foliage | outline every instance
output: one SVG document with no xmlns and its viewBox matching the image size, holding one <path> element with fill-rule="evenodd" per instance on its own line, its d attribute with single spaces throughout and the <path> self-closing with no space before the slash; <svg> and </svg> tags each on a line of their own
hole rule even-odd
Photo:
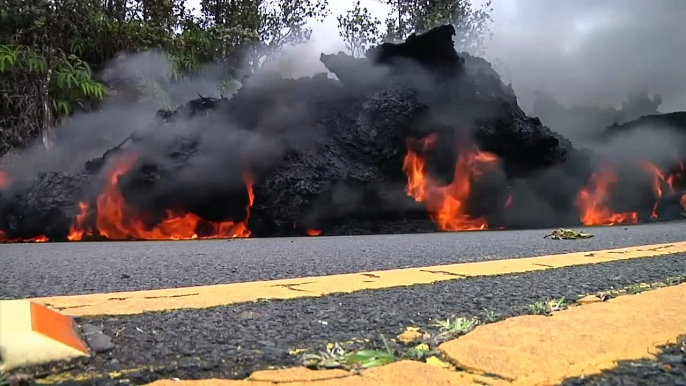
<svg viewBox="0 0 686 386">
<path fill-rule="evenodd" d="M 440 339 L 448 337 L 453 338 L 467 333 L 480 324 L 478 318 L 456 318 L 454 319 L 440 320 L 436 322 L 435 326 L 441 330 L 441 333 L 438 338 Z"/>
<path fill-rule="evenodd" d="M 345 16 L 340 14 L 337 18 L 340 37 L 344 40 L 347 48 L 353 56 L 357 57 L 362 56 L 371 45 L 378 44 L 381 39 L 379 29 L 380 21 L 376 18 L 372 18 L 371 14 L 367 8 L 361 8 L 360 1 L 357 1 L 352 10 L 348 10 Z"/>
<path fill-rule="evenodd" d="M 263 53 L 269 59 L 273 59 L 276 54 L 280 53 L 282 48 L 286 45 L 296 45 L 309 41 L 313 30 L 305 25 L 308 20 L 323 21 L 329 13 L 327 0 L 269 0 L 263 1 L 261 26 L 258 30 L 260 34 L 260 41 L 262 45 Z"/>
<path fill-rule="evenodd" d="M 414 33 L 421 33 L 443 24 L 452 24 L 456 30 L 455 44 L 458 51 L 466 51 L 472 54 L 482 55 L 484 53 L 486 40 L 491 38 L 490 25 L 492 21 L 490 15 L 492 9 L 490 0 L 485 3 L 479 8 L 474 8 L 469 0 L 378 0 L 389 5 L 391 10 L 386 21 L 386 41 L 399 41 Z"/>
<path fill-rule="evenodd" d="M 347 351 L 341 347 L 338 343 L 331 345 L 324 351 L 314 354 L 306 354 L 303 359 L 306 367 L 314 369 L 326 369 L 341 368 L 351 370 L 356 370 L 380 366 L 392 363 L 396 360 L 395 353 L 387 340 L 382 336 L 383 342 L 385 347 L 385 351 L 368 349 L 355 351 Z"/>
<path fill-rule="evenodd" d="M 106 95 L 120 91 L 132 91 L 141 98 L 149 98 L 161 105 L 169 104 L 168 89 L 176 83 L 189 81 L 211 65 L 219 71 L 217 94 L 229 94 L 236 90 L 244 74 L 255 71 L 277 55 L 285 46 L 300 44 L 309 40 L 312 32 L 306 23 L 311 19 L 322 20 L 327 14 L 328 0 L 200 0 L 199 14 L 188 7 L 188 0 L 1 0 L 0 6 L 0 101 L 0 156 L 13 147 L 25 145 L 34 138 L 46 134 L 55 123 L 78 111 L 93 110 Z M 151 78 L 141 75 L 129 82 L 122 82 L 117 78 L 106 84 L 99 74 L 122 54 L 156 56 L 169 64 L 169 69 Z"/>
<path fill-rule="evenodd" d="M 105 88 L 103 84 L 92 79 L 92 71 L 89 65 L 74 54 L 67 54 L 62 51 L 50 58 L 28 46 L 20 46 L 0 45 L 0 74 L 12 72 L 24 72 L 39 78 L 45 78 L 46 86 L 51 97 L 53 110 L 58 114 L 69 115 L 73 104 L 83 105 L 86 100 L 93 99 L 102 100 L 105 95 Z"/>
</svg>

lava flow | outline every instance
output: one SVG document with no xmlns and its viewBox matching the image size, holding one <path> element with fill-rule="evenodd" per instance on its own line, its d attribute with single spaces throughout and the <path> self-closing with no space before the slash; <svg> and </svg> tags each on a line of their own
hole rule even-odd
<svg viewBox="0 0 686 386">
<path fill-rule="evenodd" d="M 50 241 L 46 235 L 41 235 L 26 239 L 16 238 L 11 238 L 7 237 L 6 233 L 0 230 L 0 243 L 42 243 Z"/>
<path fill-rule="evenodd" d="M 322 231 L 317 229 L 307 229 L 306 232 L 308 236 L 317 236 L 321 235 Z"/>
<path fill-rule="evenodd" d="M 576 202 L 578 207 L 581 212 L 580 220 L 585 225 L 611 225 L 623 223 L 638 223 L 638 216 L 637 212 L 614 213 L 606 206 L 606 202 L 609 196 L 609 187 L 617 183 L 617 176 L 610 170 L 607 169 L 601 172 L 592 173 L 590 184 L 591 186 L 583 188 L 578 193 Z"/>
<path fill-rule="evenodd" d="M 230 238 L 245 238 L 250 236 L 250 232 L 247 227 L 247 222 L 254 199 L 251 179 L 246 178 L 246 185 L 249 197 L 246 219 L 240 222 L 227 221 L 223 222 L 215 222 L 205 221 L 195 214 L 189 213 L 180 213 L 168 209 L 166 217 L 152 227 L 146 226 L 134 210 L 127 205 L 117 185 L 119 178 L 131 168 L 135 162 L 135 157 L 120 157 L 114 161 L 114 168 L 101 194 L 97 197 L 95 227 L 100 236 L 113 240 L 180 240 Z M 84 235 L 90 234 L 85 225 L 89 205 L 80 202 L 80 213 L 75 224 L 70 231 L 70 240 L 81 240 Z M 201 226 L 203 230 L 202 235 L 198 235 L 198 230 Z"/>
<path fill-rule="evenodd" d="M 473 218 L 466 213 L 466 206 L 470 195 L 472 180 L 478 177 L 481 173 L 479 166 L 485 164 L 492 164 L 497 161 L 497 157 L 493 154 L 480 151 L 476 149 L 462 149 L 458 155 L 452 183 L 447 186 L 441 186 L 427 174 L 425 160 L 421 155 L 411 149 L 411 143 L 408 139 L 408 150 L 403 163 L 403 170 L 408 178 L 406 193 L 418 202 L 425 203 L 429 215 L 440 231 L 455 231 L 478 230 L 486 229 L 488 225 L 485 217 Z M 435 146 L 436 138 L 435 134 L 426 137 L 419 142 L 422 152 Z"/>
</svg>

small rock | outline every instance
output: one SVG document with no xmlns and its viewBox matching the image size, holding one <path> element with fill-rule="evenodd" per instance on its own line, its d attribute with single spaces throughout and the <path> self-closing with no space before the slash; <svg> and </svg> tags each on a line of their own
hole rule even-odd
<svg viewBox="0 0 686 386">
<path fill-rule="evenodd" d="M 90 349 L 96 353 L 103 353 L 112 350 L 115 346 L 112 342 L 110 337 L 102 332 L 102 328 L 91 324 L 85 324 L 81 325 L 84 337 Z"/>
<path fill-rule="evenodd" d="M 86 340 L 89 347 L 96 353 L 103 353 L 111 350 L 115 348 L 115 346 L 112 342 L 110 337 L 106 335 L 101 332 L 97 332 L 86 336 Z"/>
<path fill-rule="evenodd" d="M 86 323 L 80 326 L 85 336 L 86 335 L 101 332 L 102 332 L 102 328 L 91 324 Z"/>
</svg>

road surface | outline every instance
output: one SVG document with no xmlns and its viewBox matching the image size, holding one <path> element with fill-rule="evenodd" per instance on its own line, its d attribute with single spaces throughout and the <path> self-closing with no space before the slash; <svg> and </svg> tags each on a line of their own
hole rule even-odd
<svg viewBox="0 0 686 386">
<path fill-rule="evenodd" d="M 426 285 L 390 286 L 344 294 L 231 304 L 210 308 L 194 307 L 160 312 L 139 312 L 129 315 L 94 315 L 77 318 L 77 322 L 99 326 L 111 337 L 116 349 L 97 355 L 89 365 L 90 374 L 104 384 L 114 384 L 125 378 L 136 385 L 164 378 L 196 379 L 215 378 L 243 379 L 256 370 L 283 366 L 292 367 L 302 364 L 301 350 L 322 350 L 331 342 L 367 342 L 360 345 L 379 345 L 381 335 L 394 337 L 412 325 L 429 326 L 439 320 L 454 317 L 482 316 L 487 309 L 505 318 L 525 314 L 532 304 L 550 299 L 576 299 L 581 295 L 686 275 L 686 253 L 674 253 L 662 256 L 611 261 L 594 264 L 576 264 L 555 269 L 497 275 L 478 275 Z M 150 290 L 320 276 L 499 260 L 503 261 L 540 256 L 682 242 L 686 240 L 686 221 L 646 225 L 587 228 L 596 237 L 585 240 L 556 241 L 542 238 L 549 230 L 475 232 L 397 235 L 161 242 L 64 243 L 0 245 L 0 298 L 10 299 Z M 643 367 L 629 363 L 594 378 L 566 380 L 566 384 L 612 384 L 622 378 L 636 381 L 665 363 L 650 361 Z M 684 353 L 671 346 L 667 361 L 675 379 L 686 376 L 686 367 L 674 357 Z M 47 384 L 64 381 L 85 385 L 79 377 L 82 367 L 47 379 Z M 653 384 L 672 379 L 659 372 Z"/>
</svg>

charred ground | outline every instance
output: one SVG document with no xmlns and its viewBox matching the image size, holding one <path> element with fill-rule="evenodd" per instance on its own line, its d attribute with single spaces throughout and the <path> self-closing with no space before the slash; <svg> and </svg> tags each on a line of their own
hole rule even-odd
<svg viewBox="0 0 686 386">
<path fill-rule="evenodd" d="M 580 224 L 579 194 L 603 162 L 601 155 L 573 148 L 571 142 L 542 125 L 539 119 L 527 116 L 518 106 L 512 87 L 504 85 L 486 60 L 454 51 L 452 39 L 455 32 L 451 26 L 442 26 L 399 44 L 384 44 L 369 51 L 366 58 L 322 54 L 321 60 L 337 80 L 324 73 L 311 77 L 287 80 L 276 74 L 261 73 L 245 80 L 242 88 L 229 99 L 198 98 L 173 111 L 161 111 L 153 127 L 136 127 L 127 142 L 85 165 L 82 173 L 40 173 L 32 178 L 15 179 L 10 172 L 0 196 L 0 227 L 6 239 L 26 239 L 45 234 L 49 240 L 80 239 L 85 235 L 118 239 L 139 238 L 125 227 L 155 228 L 164 225 L 165 238 L 190 238 L 186 230 L 176 237 L 181 218 L 192 223 L 192 236 L 278 236 L 310 234 L 323 230 L 326 235 L 436 231 L 436 217 L 426 211 L 430 204 L 443 205 L 456 196 L 461 207 L 451 213 L 461 221 L 483 217 L 489 229 L 563 226 Z M 658 206 L 666 215 L 654 217 L 656 198 L 653 174 L 646 174 L 644 178 L 629 179 L 630 196 L 606 193 L 608 211 L 634 211 L 637 221 L 678 218 L 681 213 L 678 193 L 663 196 L 670 203 Z M 420 203 L 407 194 L 409 153 L 422 162 L 428 198 Z M 248 233 L 237 232 L 237 223 L 247 227 Z M 674 177 L 669 186 L 682 182 Z"/>
</svg>

